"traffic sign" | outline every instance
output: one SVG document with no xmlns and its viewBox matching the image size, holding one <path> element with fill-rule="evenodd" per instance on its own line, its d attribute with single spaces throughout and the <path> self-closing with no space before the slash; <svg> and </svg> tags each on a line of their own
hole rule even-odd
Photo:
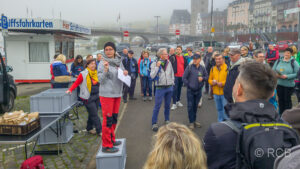
<svg viewBox="0 0 300 169">
<path fill-rule="evenodd" d="M 284 14 L 285 16 L 289 14 L 296 13 L 300 12 L 300 8 L 294 8 L 286 10 L 285 9 Z"/>
<path fill-rule="evenodd" d="M 175 33 L 176 35 L 180 35 L 180 30 L 176 30 Z"/>
<path fill-rule="evenodd" d="M 211 33 L 214 33 L 215 32 L 215 28 L 213 26 L 211 29 Z"/>
<path fill-rule="evenodd" d="M 129 37 L 129 31 L 124 31 L 123 34 L 124 37 Z"/>
</svg>

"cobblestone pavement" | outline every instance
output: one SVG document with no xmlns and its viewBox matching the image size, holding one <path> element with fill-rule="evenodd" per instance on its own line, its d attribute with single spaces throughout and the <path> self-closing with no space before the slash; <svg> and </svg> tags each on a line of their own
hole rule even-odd
<svg viewBox="0 0 300 169">
<path fill-rule="evenodd" d="M 51 169 L 85 169 L 88 165 L 98 149 L 101 142 L 101 138 L 97 136 L 88 134 L 85 130 L 87 118 L 87 113 L 85 107 L 80 107 L 79 112 L 80 120 L 72 120 L 74 127 L 74 131 L 76 130 L 79 132 L 74 134 L 73 138 L 66 144 L 62 144 L 62 149 L 63 153 L 60 155 L 43 155 L 44 163 L 46 168 Z M 21 163 L 25 160 L 24 150 L 24 146 L 20 145 L 0 145 L 0 169 L 13 169 L 20 168 Z M 23 110 L 27 113 L 30 109 L 30 97 L 25 96 L 17 98 L 14 110 Z M 54 145 L 47 145 L 37 146 L 35 150 L 56 150 L 58 145 Z M 29 155 L 33 147 L 33 143 L 29 143 L 28 150 Z M 123 108 L 124 104 L 121 104 L 120 111 Z M 101 113 L 99 110 L 99 115 L 102 119 Z"/>
</svg>

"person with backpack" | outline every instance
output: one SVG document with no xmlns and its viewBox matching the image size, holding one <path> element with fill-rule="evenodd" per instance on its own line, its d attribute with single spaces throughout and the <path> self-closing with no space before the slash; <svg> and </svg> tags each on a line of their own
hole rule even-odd
<svg viewBox="0 0 300 169">
<path fill-rule="evenodd" d="M 215 60 L 216 66 L 212 67 L 212 69 L 211 69 L 208 81 L 211 86 L 212 86 L 213 90 L 214 98 L 218 114 L 218 121 L 221 122 L 228 118 L 226 114 L 225 113 L 224 106 L 226 105 L 226 101 L 224 95 L 224 85 L 225 85 L 228 72 L 227 65 L 226 65 L 224 57 L 220 54 L 216 54 L 214 58 Z"/>
<path fill-rule="evenodd" d="M 152 81 L 150 75 L 150 71 L 151 61 L 148 54 L 144 54 L 143 57 L 143 58 L 140 63 L 140 74 L 142 78 L 141 80 L 143 81 L 143 101 L 147 101 L 147 89 L 149 89 L 149 95 L 148 100 L 151 101 L 152 101 Z"/>
<path fill-rule="evenodd" d="M 127 98 L 129 92 L 129 99 L 132 100 L 136 100 L 135 96 L 134 98 L 134 93 L 136 84 L 136 80 L 138 76 L 138 67 L 137 62 L 135 58 L 133 58 L 134 52 L 131 50 L 129 50 L 128 53 L 128 58 L 126 58 L 122 61 L 124 66 L 131 78 L 131 83 L 129 88 L 126 84 L 124 87 L 124 91 L 123 98 L 124 103 L 127 103 Z"/>
<path fill-rule="evenodd" d="M 291 97 L 294 91 L 295 86 L 295 82 L 299 68 L 298 64 L 292 57 L 293 50 L 291 48 L 287 48 L 284 53 L 284 57 L 281 58 L 277 61 L 275 63 L 272 69 L 276 72 L 278 80 L 277 90 L 277 94 L 279 103 L 279 113 L 281 116 L 283 112 L 287 109 L 291 109 L 292 107 L 292 102 Z"/>
<path fill-rule="evenodd" d="M 299 138 L 295 130 L 293 130 L 291 126 L 283 122 L 272 104 L 267 100 L 272 96 L 277 84 L 277 77 L 270 67 L 254 61 L 250 61 L 240 66 L 240 72 L 236 80 L 232 93 L 234 102 L 226 105 L 225 110 L 229 118 L 230 119 L 224 122 L 219 122 L 211 124 L 204 137 L 204 148 L 207 155 L 208 169 L 218 169 L 222 168 L 231 169 L 272 169 L 276 155 L 280 155 L 279 149 L 287 149 L 299 144 Z M 277 152 L 279 154 L 270 154 L 270 151 Z"/>
<path fill-rule="evenodd" d="M 197 54 L 196 53 L 193 57 L 193 64 L 189 65 L 186 69 L 183 76 L 183 81 L 184 83 L 187 87 L 187 95 L 188 109 L 189 127 L 190 129 L 194 129 L 196 127 L 200 128 L 201 124 L 198 122 L 196 122 L 196 117 L 198 105 L 200 100 L 202 96 L 202 89 L 204 85 L 204 83 L 208 78 L 207 72 L 206 71 L 204 67 L 200 64 L 201 60 L 201 56 Z"/>
<path fill-rule="evenodd" d="M 152 121 L 152 130 L 157 133 L 159 126 L 158 128 L 157 120 L 160 108 L 163 101 L 164 99 L 164 110 L 165 122 L 167 125 L 170 121 L 170 108 L 171 100 L 173 93 L 174 80 L 175 80 L 172 64 L 168 59 L 168 56 L 167 49 L 162 48 L 158 50 L 157 54 L 160 58 L 157 62 L 153 62 L 151 65 L 151 70 L 150 75 L 153 80 L 154 78 L 154 82 L 156 86 L 155 101 L 155 105 L 153 110 Z"/>
<path fill-rule="evenodd" d="M 266 53 L 266 56 L 265 57 L 270 66 L 273 67 L 274 63 L 280 58 L 279 54 L 279 50 L 276 48 L 271 44 L 269 44 L 268 49 Z"/>
</svg>

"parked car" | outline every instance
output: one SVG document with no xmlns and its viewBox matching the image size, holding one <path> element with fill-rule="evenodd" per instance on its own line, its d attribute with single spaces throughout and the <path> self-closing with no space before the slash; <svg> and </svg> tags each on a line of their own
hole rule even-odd
<svg viewBox="0 0 300 169">
<path fill-rule="evenodd" d="M 289 47 L 293 42 L 292 40 L 283 40 L 285 41 L 280 41 L 277 43 L 278 47 L 279 50 L 282 51 Z"/>
<path fill-rule="evenodd" d="M 13 71 L 13 70 L 11 66 L 6 66 L 2 57 L 1 52 L 0 55 L 0 113 L 8 112 L 12 110 L 14 106 L 14 101 L 17 95 L 17 88 L 14 82 L 14 80 L 13 76 L 12 76 L 8 73 Z"/>
</svg>

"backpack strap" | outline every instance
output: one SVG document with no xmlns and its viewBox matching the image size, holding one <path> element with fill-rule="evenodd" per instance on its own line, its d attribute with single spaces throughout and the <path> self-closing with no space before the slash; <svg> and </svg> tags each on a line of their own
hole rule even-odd
<svg viewBox="0 0 300 169">
<path fill-rule="evenodd" d="M 295 64 L 294 66 L 295 59 L 292 59 L 291 61 L 291 65 L 294 73 L 295 69 L 294 71 L 295 68 Z"/>
</svg>

